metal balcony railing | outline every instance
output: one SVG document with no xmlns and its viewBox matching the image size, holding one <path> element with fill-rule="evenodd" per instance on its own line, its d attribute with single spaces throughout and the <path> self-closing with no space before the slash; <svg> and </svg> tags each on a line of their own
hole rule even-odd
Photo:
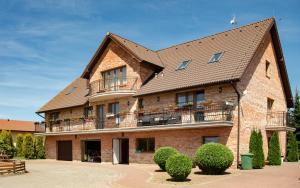
<svg viewBox="0 0 300 188">
<path fill-rule="evenodd" d="M 93 117 L 86 119 L 82 118 L 74 119 L 67 119 L 63 120 L 51 121 L 46 124 L 46 132 L 56 132 L 77 131 L 92 130 L 110 128 L 140 127 L 148 126 L 167 125 L 186 125 L 197 124 L 205 122 L 232 122 L 232 116 L 233 106 L 220 105 L 198 106 L 199 107 L 187 106 L 165 109 L 167 108 L 163 108 L 154 110 L 139 110 L 134 112 L 122 111 L 117 114 L 109 114 L 107 113 L 103 119 L 100 119 Z"/>
<path fill-rule="evenodd" d="M 125 79 L 116 78 L 108 79 L 101 79 L 91 82 L 89 85 L 90 92 L 89 95 L 92 95 L 100 93 L 118 91 L 136 91 L 137 89 L 137 77 L 129 77 Z"/>
<path fill-rule="evenodd" d="M 267 115 L 267 126 L 268 128 L 277 127 L 292 127 L 293 117 L 290 113 L 283 111 L 279 111 L 275 112 L 268 112 Z"/>
</svg>

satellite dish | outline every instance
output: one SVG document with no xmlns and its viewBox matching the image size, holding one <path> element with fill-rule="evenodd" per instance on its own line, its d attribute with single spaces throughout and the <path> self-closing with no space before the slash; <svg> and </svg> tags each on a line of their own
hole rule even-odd
<svg viewBox="0 0 300 188">
<path fill-rule="evenodd" d="M 235 16 L 232 16 L 234 17 L 230 20 L 230 24 L 233 25 L 237 25 L 237 21 Z"/>
</svg>

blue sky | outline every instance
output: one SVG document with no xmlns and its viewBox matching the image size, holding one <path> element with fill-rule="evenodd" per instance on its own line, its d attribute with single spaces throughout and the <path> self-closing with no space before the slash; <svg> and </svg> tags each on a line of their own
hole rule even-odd
<svg viewBox="0 0 300 188">
<path fill-rule="evenodd" d="M 74 79 L 80 75 L 106 33 L 110 31 L 135 41 L 154 50 L 222 31 L 231 28 L 229 22 L 233 15 L 237 16 L 238 26 L 270 17 L 275 15 L 283 48 L 292 89 L 300 86 L 299 81 L 300 70 L 299 66 L 300 38 L 300 1 L 271 1 L 267 0 L 261 1 L 253 0 L 249 1 L 175 0 L 157 0 L 145 1 L 139 0 L 135 1 L 131 0 L 124 1 L 120 0 L 91 1 L 87 0 L 43 0 L 25 0 L 21 1 L 9 0 L 0 0 L 0 118 L 32 120 L 42 120 L 34 113 L 38 108 L 49 100 Z"/>
</svg>

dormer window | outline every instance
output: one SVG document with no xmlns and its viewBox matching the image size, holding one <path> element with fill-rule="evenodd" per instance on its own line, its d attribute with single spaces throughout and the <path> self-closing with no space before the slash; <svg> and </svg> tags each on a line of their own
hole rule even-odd
<svg viewBox="0 0 300 188">
<path fill-rule="evenodd" d="M 177 70 L 181 70 L 186 69 L 188 65 L 191 61 L 192 60 L 185 60 L 181 62 L 176 69 Z"/>
<path fill-rule="evenodd" d="M 216 52 L 218 53 L 214 53 L 210 59 L 208 63 L 211 64 L 209 63 L 214 63 L 219 62 L 219 61 L 223 54 L 223 52 Z"/>
</svg>

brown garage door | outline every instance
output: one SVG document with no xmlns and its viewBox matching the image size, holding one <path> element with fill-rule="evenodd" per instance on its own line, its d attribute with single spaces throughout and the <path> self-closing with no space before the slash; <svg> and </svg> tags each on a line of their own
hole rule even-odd
<svg viewBox="0 0 300 188">
<path fill-rule="evenodd" d="M 57 160 L 72 161 L 72 141 L 57 141 Z"/>
</svg>

